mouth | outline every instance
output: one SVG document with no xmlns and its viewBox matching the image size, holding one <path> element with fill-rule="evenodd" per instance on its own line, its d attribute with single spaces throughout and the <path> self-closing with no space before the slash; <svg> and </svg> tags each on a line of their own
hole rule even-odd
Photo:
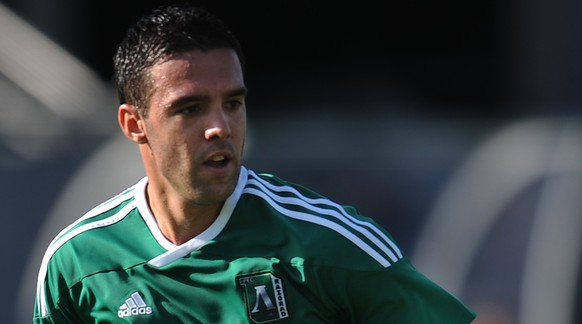
<svg viewBox="0 0 582 324">
<path fill-rule="evenodd" d="M 204 165 L 215 168 L 225 168 L 229 163 L 232 159 L 230 156 L 226 154 L 219 153 L 213 155 L 204 162 Z"/>
</svg>

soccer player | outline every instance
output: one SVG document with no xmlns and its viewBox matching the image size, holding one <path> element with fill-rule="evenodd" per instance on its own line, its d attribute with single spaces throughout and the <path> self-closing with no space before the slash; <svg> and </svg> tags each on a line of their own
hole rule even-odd
<svg viewBox="0 0 582 324">
<path fill-rule="evenodd" d="M 273 175 L 256 173 L 242 165 L 246 128 L 244 61 L 238 41 L 220 20 L 203 10 L 185 6 L 171 6 L 157 9 L 137 22 L 128 32 L 114 58 L 115 81 L 119 92 L 118 122 L 124 135 L 138 145 L 147 176 L 133 186 L 93 209 L 62 231 L 48 247 L 39 272 L 33 323 L 416 323 L 470 323 L 476 315 L 458 299 L 417 271 L 387 232 L 372 220 L 359 214 L 354 208 L 340 205 L 306 188 L 283 180 Z"/>
</svg>

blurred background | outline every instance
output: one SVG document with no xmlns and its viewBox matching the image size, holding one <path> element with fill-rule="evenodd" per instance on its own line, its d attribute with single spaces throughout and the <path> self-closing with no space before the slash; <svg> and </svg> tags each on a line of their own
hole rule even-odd
<svg viewBox="0 0 582 324">
<path fill-rule="evenodd" d="M 477 323 L 581 323 L 582 201 L 582 2 L 560 0 L 460 1 L 326 2 L 296 0 L 255 3 L 216 1 L 191 1 L 221 16 L 239 37 L 247 57 L 249 128 L 246 164 L 256 171 L 270 172 L 305 185 L 341 203 L 353 205 L 388 229 L 421 271 L 458 296 L 479 313 Z M 59 230 L 105 199 L 134 184 L 144 175 L 136 148 L 122 137 L 116 123 L 116 96 L 111 84 L 113 54 L 127 27 L 142 14 L 164 1 L 0 0 L 0 200 L 4 219 L 0 237 L 3 263 L 0 302 L 6 323 L 31 323 L 37 271 L 46 246 Z"/>
</svg>

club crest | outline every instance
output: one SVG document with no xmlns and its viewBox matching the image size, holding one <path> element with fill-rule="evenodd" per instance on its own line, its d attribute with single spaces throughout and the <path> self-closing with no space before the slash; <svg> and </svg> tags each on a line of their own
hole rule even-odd
<svg viewBox="0 0 582 324">
<path fill-rule="evenodd" d="M 249 318 L 255 323 L 264 323 L 286 318 L 289 316 L 284 293 L 282 281 L 270 273 L 263 273 L 239 277 L 239 284 L 244 287 L 245 297 Z"/>
</svg>

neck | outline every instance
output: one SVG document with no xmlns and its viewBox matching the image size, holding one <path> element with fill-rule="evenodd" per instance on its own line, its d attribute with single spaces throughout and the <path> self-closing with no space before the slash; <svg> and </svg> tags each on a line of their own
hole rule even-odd
<svg viewBox="0 0 582 324">
<path fill-rule="evenodd" d="M 180 245 L 190 240 L 198 235 L 208 228 L 217 218 L 222 208 L 223 204 L 217 205 L 200 205 L 182 198 L 177 195 L 173 195 L 160 188 L 156 188 L 149 184 L 146 191 L 148 203 L 160 230 L 165 237 L 175 245 Z"/>
</svg>

